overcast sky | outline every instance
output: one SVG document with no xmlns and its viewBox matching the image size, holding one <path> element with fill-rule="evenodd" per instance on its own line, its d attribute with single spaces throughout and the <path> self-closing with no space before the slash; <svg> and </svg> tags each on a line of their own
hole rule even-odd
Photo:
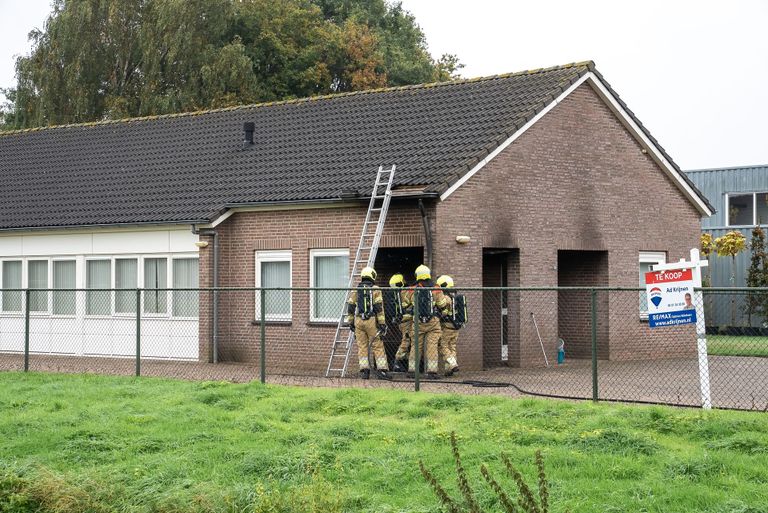
<svg viewBox="0 0 768 513">
<path fill-rule="evenodd" d="M 576 61 L 594 60 L 600 72 L 683 169 L 768 164 L 768 0 L 698 1 L 645 0 L 633 2 L 540 0 L 533 2 L 495 0 L 403 0 L 403 6 L 412 13 L 426 34 L 432 54 L 456 53 L 465 65 L 462 76 L 473 77 L 544 67 Z M 34 27 L 42 28 L 51 0 L 0 0 L 0 88 L 14 85 L 14 56 L 28 53 L 27 33 Z"/>
</svg>

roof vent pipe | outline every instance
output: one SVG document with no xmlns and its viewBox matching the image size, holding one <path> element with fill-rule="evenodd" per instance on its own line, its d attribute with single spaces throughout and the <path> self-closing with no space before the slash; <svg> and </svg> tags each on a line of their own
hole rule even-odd
<svg viewBox="0 0 768 513">
<path fill-rule="evenodd" d="M 243 144 L 243 148 L 254 144 L 254 140 L 255 122 L 245 122 L 243 126 L 244 135 Z"/>
</svg>

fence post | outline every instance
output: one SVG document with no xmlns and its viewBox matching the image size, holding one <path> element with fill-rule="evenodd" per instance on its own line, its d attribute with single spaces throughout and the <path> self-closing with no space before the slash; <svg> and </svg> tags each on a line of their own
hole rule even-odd
<svg viewBox="0 0 768 513">
<path fill-rule="evenodd" d="M 136 292 L 136 351 L 135 374 L 137 377 L 141 375 L 141 304 L 141 289 L 137 289 Z"/>
<path fill-rule="evenodd" d="M 265 341 L 266 335 L 266 322 L 265 289 L 261 287 L 260 292 L 260 380 L 262 384 L 266 384 L 266 361 L 265 363 L 266 353 Z"/>
<path fill-rule="evenodd" d="M 412 342 L 414 344 L 415 362 L 414 374 L 415 380 L 415 390 L 417 393 L 420 389 L 420 365 L 421 359 L 419 343 L 419 312 L 418 289 L 414 288 L 413 305 L 413 324 L 414 334 Z"/>
<path fill-rule="evenodd" d="M 30 338 L 30 290 L 26 288 L 25 293 L 25 322 L 24 355 L 24 372 L 28 372 L 29 368 L 29 360 Z"/>
<path fill-rule="evenodd" d="M 592 397 L 593 401 L 598 401 L 598 370 L 597 347 L 597 292 L 595 289 L 591 289 L 591 345 L 592 367 Z"/>
</svg>

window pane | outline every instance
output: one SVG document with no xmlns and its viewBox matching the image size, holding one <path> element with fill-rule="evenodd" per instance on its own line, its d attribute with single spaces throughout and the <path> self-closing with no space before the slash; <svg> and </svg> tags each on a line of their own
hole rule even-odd
<svg viewBox="0 0 768 513">
<path fill-rule="evenodd" d="M 111 285 L 111 260 L 88 260 L 86 263 L 86 289 L 109 289 Z M 86 292 L 86 313 L 89 315 L 111 315 L 111 306 L 110 291 L 104 290 L 92 291 L 90 290 Z"/>
<path fill-rule="evenodd" d="M 642 289 L 646 286 L 645 273 L 650 272 L 651 270 L 651 266 L 655 265 L 654 263 L 641 262 L 639 265 L 639 285 Z M 647 314 L 648 310 L 647 301 L 647 293 L 644 291 L 640 291 L 640 310 L 641 314 Z"/>
<path fill-rule="evenodd" d="M 263 288 L 290 287 L 290 262 L 286 261 L 280 262 L 261 262 L 261 284 Z M 290 291 L 265 291 L 265 312 L 267 316 L 280 317 L 284 318 L 290 316 L 291 312 L 291 298 Z"/>
<path fill-rule="evenodd" d="M 765 225 L 768 224 L 768 193 L 756 193 L 757 224 Z"/>
<path fill-rule="evenodd" d="M 22 281 L 22 265 L 21 261 L 4 261 L 2 267 L 2 284 L 4 289 L 21 289 Z M 16 291 L 8 291 L 6 290 L 2 292 L 2 310 L 8 312 L 20 312 L 22 309 L 22 293 L 20 290 Z"/>
<path fill-rule="evenodd" d="M 753 225 L 753 205 L 754 199 L 753 194 L 749 194 L 745 195 L 729 195 L 729 225 Z"/>
<path fill-rule="evenodd" d="M 136 289 L 138 286 L 138 263 L 137 259 L 115 259 L 115 289 Z M 115 313 L 136 313 L 136 292 L 127 290 L 123 291 L 116 290 L 115 295 Z"/>
<path fill-rule="evenodd" d="M 33 289 L 48 289 L 48 261 L 28 261 L 28 288 Z M 30 291 L 29 299 L 30 303 L 29 307 L 31 312 L 48 312 L 48 291 Z"/>
<path fill-rule="evenodd" d="M 76 285 L 76 264 L 74 260 L 69 261 L 54 261 L 52 265 L 53 275 L 53 289 L 73 289 Z M 53 314 L 60 315 L 74 315 L 76 307 L 75 299 L 76 295 L 75 291 L 63 291 L 53 292 Z"/>
<path fill-rule="evenodd" d="M 190 258 L 186 259 L 173 259 L 173 288 L 199 288 L 199 266 L 197 258 Z M 173 299 L 173 315 L 180 317 L 198 317 L 199 291 L 175 291 Z"/>
<path fill-rule="evenodd" d="M 346 287 L 348 278 L 348 256 L 316 256 L 314 260 L 315 269 L 313 286 L 321 288 L 326 287 Z M 335 319 L 341 315 L 344 301 L 346 297 L 345 290 L 337 291 L 317 291 L 314 296 L 314 312 L 315 318 L 326 319 Z"/>
<path fill-rule="evenodd" d="M 150 289 L 167 288 L 167 258 L 148 258 L 144 260 L 144 289 Z M 144 295 L 144 313 L 167 313 L 167 291 L 145 290 Z"/>
</svg>

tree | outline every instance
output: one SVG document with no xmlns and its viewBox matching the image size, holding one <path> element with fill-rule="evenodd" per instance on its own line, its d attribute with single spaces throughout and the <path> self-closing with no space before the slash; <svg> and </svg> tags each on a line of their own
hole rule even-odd
<svg viewBox="0 0 768 513">
<path fill-rule="evenodd" d="M 436 61 L 429 56 L 423 32 L 401 5 L 378 0 L 56 0 L 43 30 L 30 32 L 31 54 L 16 61 L 17 86 L 5 92 L 8 102 L 0 108 L 4 122 L 0 128 L 20 128 L 158 114 L 192 110 L 455 78 L 461 65 L 454 55 L 445 55 Z"/>
<path fill-rule="evenodd" d="M 746 240 L 744 236 L 740 231 L 735 230 L 726 233 L 726 234 L 714 240 L 715 250 L 719 256 L 731 257 L 731 275 L 730 280 L 732 288 L 735 285 L 735 257 L 740 253 L 746 249 Z M 736 315 L 735 296 L 731 293 L 731 325 L 736 325 Z"/>
<path fill-rule="evenodd" d="M 765 240 L 765 233 L 760 226 L 756 226 L 752 231 L 752 236 L 750 244 L 751 252 L 751 259 L 750 266 L 747 272 L 746 286 L 751 288 L 762 287 L 768 287 L 768 253 L 766 253 Z M 747 297 L 746 308 L 750 325 L 752 321 L 752 315 L 755 314 L 765 316 L 768 312 L 768 295 L 764 292 L 750 292 Z"/>
</svg>

